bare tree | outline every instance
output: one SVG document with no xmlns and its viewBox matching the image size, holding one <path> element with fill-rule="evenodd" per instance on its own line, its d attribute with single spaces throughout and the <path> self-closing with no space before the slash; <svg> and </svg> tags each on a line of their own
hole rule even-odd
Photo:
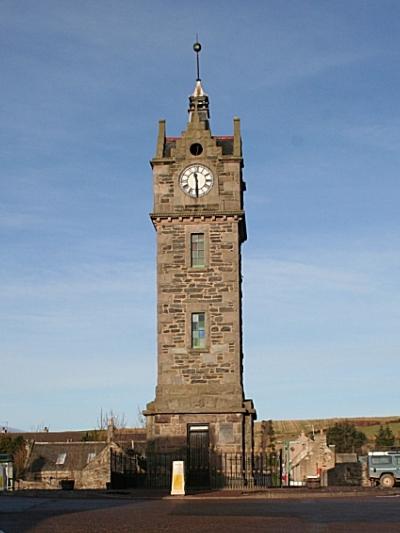
<svg viewBox="0 0 400 533">
<path fill-rule="evenodd" d="M 30 427 L 30 431 L 36 433 L 49 432 L 49 425 L 46 425 L 43 423 L 39 424 L 33 425 Z"/>
<path fill-rule="evenodd" d="M 117 429 L 121 429 L 126 427 L 127 425 L 126 417 L 124 413 L 120 414 L 115 413 L 112 409 L 108 411 L 104 411 L 101 407 L 100 416 L 97 421 L 97 426 L 99 430 L 106 430 L 110 422 Z"/>
</svg>

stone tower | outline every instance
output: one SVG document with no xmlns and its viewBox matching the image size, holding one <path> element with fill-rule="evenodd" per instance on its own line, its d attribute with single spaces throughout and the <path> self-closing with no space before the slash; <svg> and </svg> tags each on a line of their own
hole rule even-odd
<svg viewBox="0 0 400 533">
<path fill-rule="evenodd" d="M 252 401 L 245 399 L 243 385 L 241 262 L 241 245 L 246 239 L 246 227 L 243 200 L 245 185 L 242 176 L 243 162 L 239 118 L 233 118 L 233 136 L 212 136 L 209 124 L 209 99 L 198 76 L 193 94 L 189 98 L 188 125 L 179 137 L 167 137 L 165 121 L 159 121 L 156 155 L 151 162 L 153 173 L 154 207 L 151 217 L 157 235 L 157 307 L 158 329 L 158 376 L 155 400 L 149 403 L 146 410 L 147 438 L 149 449 L 160 452 L 203 448 L 203 453 L 252 452 L 253 422 L 256 416 Z"/>
</svg>

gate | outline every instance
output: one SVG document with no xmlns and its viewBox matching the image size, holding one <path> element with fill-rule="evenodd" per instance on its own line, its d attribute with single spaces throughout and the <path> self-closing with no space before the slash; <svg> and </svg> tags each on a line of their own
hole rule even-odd
<svg viewBox="0 0 400 533">
<path fill-rule="evenodd" d="M 187 467 L 187 483 L 189 488 L 210 488 L 210 469 L 209 446 L 209 429 L 207 425 L 189 425 L 188 430 Z"/>
</svg>

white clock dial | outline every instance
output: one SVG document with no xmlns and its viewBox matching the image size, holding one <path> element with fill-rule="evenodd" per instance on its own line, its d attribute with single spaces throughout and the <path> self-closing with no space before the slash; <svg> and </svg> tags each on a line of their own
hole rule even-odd
<svg viewBox="0 0 400 533">
<path fill-rule="evenodd" d="M 190 196 L 196 198 L 202 197 L 209 192 L 213 185 L 214 178 L 210 169 L 200 164 L 194 164 L 185 168 L 181 174 L 179 180 L 180 186 L 183 191 Z"/>
</svg>

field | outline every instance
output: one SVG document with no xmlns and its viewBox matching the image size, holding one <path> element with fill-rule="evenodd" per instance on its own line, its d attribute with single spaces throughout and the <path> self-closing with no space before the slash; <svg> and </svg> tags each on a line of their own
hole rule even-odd
<svg viewBox="0 0 400 533">
<path fill-rule="evenodd" d="M 399 441 L 400 439 L 400 416 L 393 416 L 391 417 L 375 417 L 343 418 L 317 419 L 295 420 L 274 420 L 273 424 L 276 440 L 279 441 L 294 439 L 303 431 L 307 434 L 321 430 L 325 430 L 331 426 L 338 422 L 342 422 L 346 420 L 354 424 L 358 430 L 362 431 L 367 436 L 368 440 L 372 442 L 379 429 L 380 425 L 388 425 Z"/>
</svg>

